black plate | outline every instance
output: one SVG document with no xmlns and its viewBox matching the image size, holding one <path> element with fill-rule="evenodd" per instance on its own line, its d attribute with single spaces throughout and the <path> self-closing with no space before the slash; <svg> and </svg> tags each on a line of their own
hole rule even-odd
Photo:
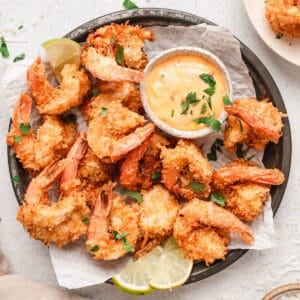
<svg viewBox="0 0 300 300">
<path fill-rule="evenodd" d="M 137 24 L 141 26 L 156 26 L 179 25 L 184 26 L 195 25 L 201 23 L 216 25 L 207 20 L 197 16 L 182 12 L 168 9 L 157 9 L 149 8 L 126 11 L 122 11 L 103 16 L 90 21 L 73 30 L 65 36 L 78 42 L 84 42 L 89 32 L 101 26 L 113 23 L 122 23 L 129 20 L 131 24 Z M 272 199 L 272 209 L 275 214 L 282 200 L 288 179 L 289 175 L 291 159 L 291 138 L 290 127 L 288 118 L 284 118 L 283 136 L 277 145 L 270 143 L 265 150 L 263 161 L 267 168 L 279 168 L 284 174 L 286 179 L 283 185 L 276 187 L 272 187 L 271 191 Z M 258 99 L 269 98 L 281 112 L 286 113 L 286 109 L 280 93 L 274 81 L 269 73 L 262 63 L 250 49 L 240 41 L 242 56 L 248 68 L 255 87 Z M 190 283 L 204 279 L 222 270 L 234 262 L 247 252 L 247 250 L 233 250 L 229 252 L 224 261 L 218 261 L 207 268 L 203 263 L 195 263 L 190 277 L 186 283 Z M 28 172 L 24 170 L 16 158 L 11 148 L 8 146 L 8 160 L 11 179 L 14 176 L 19 176 L 21 183 L 13 183 L 14 190 L 19 204 L 22 204 L 24 194 L 29 181 L 29 176 Z"/>
</svg>

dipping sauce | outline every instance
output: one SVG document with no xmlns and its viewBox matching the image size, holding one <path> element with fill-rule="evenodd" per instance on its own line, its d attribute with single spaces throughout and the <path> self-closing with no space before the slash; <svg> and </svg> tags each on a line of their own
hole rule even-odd
<svg viewBox="0 0 300 300">
<path fill-rule="evenodd" d="M 146 78 L 146 92 L 149 105 L 151 109 L 159 119 L 171 127 L 185 131 L 195 131 L 208 126 L 202 123 L 198 124 L 193 120 L 199 118 L 208 117 L 214 113 L 217 120 L 224 108 L 223 98 L 226 94 L 226 82 L 220 69 L 206 58 L 191 54 L 180 54 L 176 56 L 169 57 L 155 65 Z M 211 81 L 200 78 L 200 74 L 204 74 L 204 79 L 208 77 L 206 75 L 211 75 L 215 83 L 214 88 L 210 85 Z"/>
</svg>

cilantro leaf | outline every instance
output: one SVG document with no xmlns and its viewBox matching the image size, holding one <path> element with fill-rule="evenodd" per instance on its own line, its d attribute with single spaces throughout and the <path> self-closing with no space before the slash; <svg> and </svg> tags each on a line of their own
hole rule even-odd
<svg viewBox="0 0 300 300">
<path fill-rule="evenodd" d="M 210 108 L 211 110 L 212 108 L 211 97 L 208 97 L 207 102 Z"/>
<path fill-rule="evenodd" d="M 6 42 L 3 36 L 2 38 L 1 36 L 1 40 L 0 51 L 3 57 L 9 57 L 9 53 Z"/>
<path fill-rule="evenodd" d="M 118 233 L 117 231 L 113 230 L 112 233 L 115 240 L 121 240 L 123 244 L 124 248 L 127 252 L 134 252 L 135 250 L 135 248 L 127 241 L 126 237 L 129 233 L 126 231 L 122 233 Z"/>
<path fill-rule="evenodd" d="M 161 172 L 157 171 L 153 173 L 151 177 L 151 179 L 156 180 L 161 178 Z"/>
<path fill-rule="evenodd" d="M 220 206 L 224 207 L 225 205 L 226 199 L 221 193 L 217 192 L 212 192 L 210 196 L 210 200 L 214 202 Z"/>
<path fill-rule="evenodd" d="M 124 248 L 126 251 L 127 252 L 134 252 L 135 250 L 135 248 L 126 240 L 128 239 L 122 239 L 122 241 Z"/>
<path fill-rule="evenodd" d="M 97 252 L 99 250 L 99 246 L 97 245 L 95 245 L 89 250 L 93 252 Z"/>
<path fill-rule="evenodd" d="M 20 178 L 17 176 L 13 176 L 12 179 L 13 182 L 19 183 L 20 182 Z"/>
<path fill-rule="evenodd" d="M 124 51 L 123 46 L 122 46 L 118 44 L 117 47 L 117 55 L 116 59 L 118 64 L 122 65 L 124 60 Z"/>
<path fill-rule="evenodd" d="M 121 195 L 124 195 L 134 199 L 139 203 L 137 204 L 141 204 L 143 202 L 143 198 L 141 193 L 139 192 L 123 189 L 121 189 L 120 192 Z"/>
<path fill-rule="evenodd" d="M 191 105 L 194 106 L 200 102 L 200 100 L 198 100 L 196 96 L 196 92 L 189 92 L 186 96 L 186 102 Z"/>
<path fill-rule="evenodd" d="M 228 96 L 229 95 L 225 95 L 223 98 L 223 101 L 224 105 L 228 106 L 232 106 L 232 103 Z"/>
<path fill-rule="evenodd" d="M 205 190 L 205 184 L 196 182 L 190 182 L 189 185 L 191 187 L 192 191 L 198 194 L 203 193 Z"/>
<path fill-rule="evenodd" d="M 89 220 L 89 217 L 81 213 L 79 215 L 82 219 L 82 221 L 84 224 L 88 224 Z"/>
<path fill-rule="evenodd" d="M 210 86 L 210 87 L 204 90 L 204 92 L 210 96 L 212 96 L 215 92 L 215 86 Z"/>
<path fill-rule="evenodd" d="M 21 123 L 19 126 L 19 130 L 25 135 L 29 135 L 30 129 L 30 127 L 31 129 L 30 124 L 26 123 Z"/>
<path fill-rule="evenodd" d="M 105 118 L 107 116 L 107 112 L 109 110 L 105 107 L 102 107 L 101 110 L 101 118 Z"/>
<path fill-rule="evenodd" d="M 182 103 L 181 101 L 181 107 L 182 109 L 181 114 L 185 114 L 189 108 L 189 104 L 187 102 L 183 101 Z"/>
<path fill-rule="evenodd" d="M 204 114 L 207 110 L 207 106 L 205 102 L 204 104 L 203 102 L 200 114 Z"/>
<path fill-rule="evenodd" d="M 211 86 L 215 86 L 216 84 L 216 82 L 212 75 L 204 73 L 200 74 L 202 75 L 199 75 L 200 78 L 211 87 Z"/>
<path fill-rule="evenodd" d="M 23 135 L 18 136 L 14 135 L 13 138 L 15 143 L 18 144 L 19 144 L 20 140 L 21 141 L 23 137 Z"/>
<path fill-rule="evenodd" d="M 205 117 L 194 119 L 194 123 L 195 122 L 198 124 L 204 124 L 209 126 L 217 132 L 218 132 L 222 129 L 221 124 L 218 120 L 215 119 L 215 115 L 214 113 L 208 117 Z"/>
<path fill-rule="evenodd" d="M 25 54 L 23 53 L 20 54 L 13 59 L 13 62 L 16 62 L 24 59 L 25 58 Z"/>
<path fill-rule="evenodd" d="M 217 120 L 213 120 L 211 124 L 210 123 L 211 128 L 215 130 L 217 132 L 221 131 L 222 127 L 220 122 Z"/>
<path fill-rule="evenodd" d="M 130 10 L 130 9 L 134 9 L 139 7 L 135 4 L 135 3 L 130 0 L 124 0 L 123 3 L 123 7 Z"/>
</svg>

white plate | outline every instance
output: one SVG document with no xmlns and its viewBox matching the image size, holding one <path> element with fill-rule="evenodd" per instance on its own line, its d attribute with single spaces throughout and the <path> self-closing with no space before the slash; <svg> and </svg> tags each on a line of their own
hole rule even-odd
<svg viewBox="0 0 300 300">
<path fill-rule="evenodd" d="M 291 38 L 284 36 L 280 39 L 276 39 L 276 34 L 271 28 L 268 21 L 265 16 L 265 5 L 264 0 L 243 0 L 246 10 L 252 24 L 257 32 L 261 38 L 272 50 L 283 58 L 292 63 L 300 67 L 300 38 Z"/>
</svg>

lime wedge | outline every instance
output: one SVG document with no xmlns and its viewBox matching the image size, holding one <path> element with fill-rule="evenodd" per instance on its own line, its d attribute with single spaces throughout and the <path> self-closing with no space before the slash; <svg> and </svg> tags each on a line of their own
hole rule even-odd
<svg viewBox="0 0 300 300">
<path fill-rule="evenodd" d="M 182 256 L 174 238 L 170 238 L 163 246 L 158 246 L 142 257 L 129 265 L 122 271 L 112 279 L 114 284 L 123 291 L 133 294 L 146 294 L 151 292 L 155 289 L 169 289 L 177 287 L 185 283 L 191 272 L 193 265 L 193 260 L 182 257 Z"/>
<path fill-rule="evenodd" d="M 80 65 L 81 47 L 78 43 L 70 39 L 64 38 L 55 38 L 42 43 L 42 45 L 44 48 L 51 65 L 53 67 L 57 80 L 61 83 L 62 79 L 61 75 L 61 71 L 64 65 L 68 63 Z"/>
</svg>

